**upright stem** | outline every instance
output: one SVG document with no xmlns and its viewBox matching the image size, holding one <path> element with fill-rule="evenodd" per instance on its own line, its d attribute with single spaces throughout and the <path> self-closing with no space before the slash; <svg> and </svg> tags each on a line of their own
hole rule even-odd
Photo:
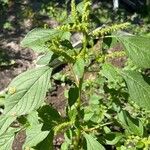
<svg viewBox="0 0 150 150">
<path fill-rule="evenodd" d="M 78 126 L 77 131 L 76 140 L 74 144 L 74 149 L 77 150 L 79 149 L 79 145 L 81 144 L 79 144 L 81 137 L 81 130 L 80 123 L 81 119 L 82 119 L 80 114 L 81 112 L 81 106 L 82 92 L 82 88 L 84 76 L 84 72 L 83 75 L 79 80 L 79 86 L 78 84 L 79 92 L 79 97 L 77 101 L 77 111 L 78 113 L 77 118 L 79 122 L 79 128 Z M 83 57 L 85 59 L 86 50 L 87 44 L 87 33 L 83 33 L 83 48 L 80 54 L 80 57 Z"/>
</svg>

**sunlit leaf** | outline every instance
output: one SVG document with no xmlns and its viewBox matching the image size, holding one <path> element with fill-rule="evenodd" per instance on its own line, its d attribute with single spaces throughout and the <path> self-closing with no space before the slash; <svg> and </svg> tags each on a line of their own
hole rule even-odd
<svg viewBox="0 0 150 150">
<path fill-rule="evenodd" d="M 14 79 L 13 80 L 10 84 L 8 88 L 9 89 L 13 88 L 15 90 L 7 95 L 5 102 L 5 106 L 4 113 L 8 115 L 18 116 L 23 115 L 29 113 L 38 108 L 39 108 L 44 101 L 49 82 L 52 69 L 47 66 L 42 67 L 33 69 L 32 69 L 21 74 Z"/>
<path fill-rule="evenodd" d="M 54 53 L 50 51 L 48 52 L 37 61 L 37 65 L 45 65 L 49 64 L 50 61 L 53 54 Z"/>
<path fill-rule="evenodd" d="M 78 58 L 73 67 L 74 72 L 77 76 L 78 78 L 82 78 L 84 71 L 85 64 L 84 59 L 80 57 L 81 58 Z"/>
<path fill-rule="evenodd" d="M 14 128 L 9 128 L 4 134 L 0 135 L 0 150 L 12 150 L 12 145 L 14 140 L 15 134 L 15 132 L 18 130 Z"/>
<path fill-rule="evenodd" d="M 105 135 L 106 144 L 110 145 L 114 145 L 118 143 L 121 139 L 123 136 L 121 133 L 113 132 L 114 133 L 109 133 Z"/>
<path fill-rule="evenodd" d="M 139 135 L 137 136 L 142 136 L 144 132 L 144 129 L 141 121 L 137 119 L 133 118 L 125 111 L 122 111 L 117 114 L 118 120 L 119 121 L 120 121 L 124 129 L 126 129 L 130 134 Z"/>
<path fill-rule="evenodd" d="M 84 136 L 86 140 L 87 146 L 87 150 L 105 150 L 105 149 L 93 136 L 89 134 L 84 133 Z"/>
<path fill-rule="evenodd" d="M 28 33 L 22 41 L 21 44 L 23 47 L 27 47 L 33 49 L 35 51 L 40 52 L 44 52 L 49 50 L 50 49 L 46 46 L 46 42 L 53 39 L 53 38 L 66 39 L 68 40 L 70 37 L 70 33 L 68 32 L 61 31 L 53 29 L 34 29 Z"/>
<path fill-rule="evenodd" d="M 41 131 L 42 126 L 43 125 L 39 124 L 35 126 L 28 127 L 26 131 L 26 139 L 24 144 L 23 147 L 27 147 L 30 148 L 34 146 L 35 146 L 46 138 L 49 133 L 49 131 Z"/>
<path fill-rule="evenodd" d="M 68 102 L 70 107 L 75 103 L 79 96 L 79 90 L 77 86 L 73 87 L 72 86 L 69 90 L 68 95 Z"/>
<path fill-rule="evenodd" d="M 150 86 L 138 72 L 134 71 L 124 71 L 123 76 L 127 84 L 128 89 L 130 98 L 132 100 L 138 105 L 143 108 L 148 109 L 146 110 L 150 110 Z"/>
<path fill-rule="evenodd" d="M 126 51 L 129 58 L 138 66 L 144 68 L 150 68 L 150 37 L 135 36 L 123 35 L 125 36 L 121 36 L 117 37 L 123 44 L 125 48 L 125 52 Z"/>
<path fill-rule="evenodd" d="M 8 116 L 2 115 L 0 117 L 0 135 L 4 133 L 10 125 L 12 122 L 16 120 L 16 116 L 6 115 Z"/>
</svg>

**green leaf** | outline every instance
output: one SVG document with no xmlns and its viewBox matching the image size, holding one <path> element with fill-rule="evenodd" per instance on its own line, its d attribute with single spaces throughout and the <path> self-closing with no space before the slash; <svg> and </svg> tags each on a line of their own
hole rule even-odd
<svg viewBox="0 0 150 150">
<path fill-rule="evenodd" d="M 0 135 L 4 133 L 8 128 L 11 124 L 12 122 L 16 120 L 16 117 L 14 116 L 10 116 L 12 115 L 8 116 L 2 115 L 0 117 Z"/>
<path fill-rule="evenodd" d="M 121 123 L 124 128 L 131 134 L 133 134 L 139 136 L 143 136 L 144 130 L 142 123 L 140 120 L 132 118 L 129 114 L 130 113 L 125 112 L 127 111 L 122 111 L 120 112 L 119 112 L 117 116 L 118 116 L 118 119 Z"/>
<path fill-rule="evenodd" d="M 88 106 L 90 107 L 86 107 L 85 110 L 84 119 L 85 121 L 89 121 L 89 120 L 95 123 L 99 123 L 104 119 L 106 112 L 105 108 L 101 106 L 96 104 L 95 106 L 95 104 L 91 104 L 91 105 Z"/>
<path fill-rule="evenodd" d="M 35 146 L 42 141 L 48 136 L 49 132 L 50 131 L 41 131 L 42 125 L 40 124 L 30 127 L 28 127 L 26 131 L 26 140 L 23 146 L 25 149 L 26 147 L 30 148 L 34 146 Z"/>
<path fill-rule="evenodd" d="M 123 74 L 123 76 L 126 82 L 128 89 L 130 98 L 138 105 L 143 108 L 148 109 L 146 110 L 150 110 L 150 86 L 143 78 L 140 74 L 141 73 L 139 73 L 135 71 L 124 71 Z"/>
<path fill-rule="evenodd" d="M 26 119 L 27 119 L 30 125 L 30 126 L 34 126 L 39 124 L 39 119 L 38 112 L 36 111 L 31 112 L 30 114 L 28 114 Z"/>
<path fill-rule="evenodd" d="M 3 92 L 1 93 L 0 91 L 0 106 L 3 106 L 4 105 L 5 97 L 6 96 L 5 92 Z"/>
<path fill-rule="evenodd" d="M 73 57 L 76 53 L 74 48 L 73 50 L 73 47 L 70 41 L 68 40 L 63 40 L 59 42 L 60 45 L 58 46 L 62 49 L 58 51 L 58 52 L 54 50 L 54 53 L 58 55 L 59 56 L 63 56 L 67 61 L 68 59 L 68 61 L 73 63 L 74 61 Z"/>
<path fill-rule="evenodd" d="M 106 37 L 104 37 L 103 42 L 103 46 L 106 50 L 107 49 L 113 48 L 118 45 L 118 42 L 116 38 Z"/>
<path fill-rule="evenodd" d="M 73 87 L 72 87 L 69 89 L 68 96 L 69 94 L 68 98 L 68 102 L 70 107 L 75 103 L 79 96 L 79 90 L 77 86 Z"/>
<path fill-rule="evenodd" d="M 61 146 L 61 150 L 69 150 L 69 147 L 68 149 L 69 145 L 67 142 L 64 142 Z"/>
<path fill-rule="evenodd" d="M 64 137 L 65 139 L 61 146 L 61 150 L 67 150 L 72 149 L 70 147 L 72 144 L 72 139 L 74 134 L 72 130 L 70 129 L 68 130 L 64 133 Z"/>
<path fill-rule="evenodd" d="M 87 146 L 87 150 L 105 150 L 105 149 L 93 136 L 89 134 L 84 133 L 84 136 L 86 140 Z"/>
<path fill-rule="evenodd" d="M 63 40 L 59 42 L 61 43 L 60 44 L 63 48 L 64 49 L 68 50 L 71 49 L 73 50 L 73 47 L 70 41 L 68 40 Z"/>
<path fill-rule="evenodd" d="M 47 66 L 43 66 L 45 67 L 41 67 L 33 69 L 32 69 L 21 74 L 14 79 L 13 80 L 10 84 L 8 88 L 9 89 L 8 92 L 9 93 L 5 101 L 5 106 L 4 113 L 8 115 L 20 116 L 31 112 L 34 110 L 38 109 L 44 101 L 44 100 L 50 79 L 50 74 L 51 76 L 52 69 Z"/>
<path fill-rule="evenodd" d="M 46 106 L 42 106 L 38 111 L 39 114 L 38 115 L 44 124 L 43 127 L 44 130 L 50 130 L 60 123 L 62 120 L 62 118 L 57 110 L 52 107 L 48 105 L 44 105 Z"/>
<path fill-rule="evenodd" d="M 4 133 L 5 134 L 0 135 L 0 150 L 12 150 L 12 145 L 14 140 L 15 134 L 15 133 L 17 130 L 18 129 L 10 128 Z"/>
<path fill-rule="evenodd" d="M 118 143 L 121 139 L 123 136 L 121 133 L 116 133 L 118 132 L 115 133 L 114 131 L 113 133 L 109 133 L 105 135 L 105 138 L 106 144 L 110 145 L 114 145 Z"/>
<path fill-rule="evenodd" d="M 35 111 L 34 111 L 27 116 L 27 119 L 30 125 L 30 129 L 37 128 L 35 127 L 40 125 L 39 124 L 40 122 L 44 123 L 40 126 L 42 126 L 42 131 L 41 131 L 41 128 L 39 128 L 39 133 L 40 131 L 43 133 L 40 134 L 44 134 L 43 132 L 45 131 L 49 131 L 48 135 L 43 140 L 39 142 L 37 142 L 36 147 L 33 147 L 37 150 L 42 150 L 40 149 L 49 150 L 53 149 L 53 135 L 54 137 L 53 128 L 55 124 L 56 124 L 59 119 L 60 121 L 60 116 L 57 111 L 52 108 L 51 106 L 47 105 L 44 106 L 43 106 L 37 111 L 39 112 Z"/>
<path fill-rule="evenodd" d="M 84 70 L 85 64 L 84 59 L 80 57 L 81 58 L 78 58 L 73 67 L 74 72 L 75 74 L 78 78 L 82 78 L 83 74 L 84 74 Z"/>
<path fill-rule="evenodd" d="M 48 52 L 37 61 L 37 65 L 45 65 L 49 64 L 49 63 L 51 59 L 52 58 L 53 52 L 50 51 Z"/>
<path fill-rule="evenodd" d="M 121 80 L 121 77 L 119 73 L 119 70 L 112 65 L 107 63 L 106 63 L 104 64 L 103 64 L 101 72 L 103 76 L 105 76 L 108 80 L 110 82 L 114 82 L 115 83 Z"/>
<path fill-rule="evenodd" d="M 53 150 L 54 146 L 53 145 L 53 137 L 54 139 L 53 131 L 50 131 L 47 137 L 35 147 L 35 150 Z"/>
<path fill-rule="evenodd" d="M 81 14 L 83 14 L 83 10 L 84 4 L 85 3 L 81 2 L 77 5 L 77 11 Z"/>
<path fill-rule="evenodd" d="M 71 34 L 68 32 L 61 31 L 53 29 L 34 29 L 28 33 L 25 37 L 21 43 L 21 44 L 23 47 L 27 47 L 33 49 L 35 51 L 40 52 L 44 52 L 49 50 L 49 49 L 46 45 L 45 43 L 48 41 L 53 39 L 54 38 L 65 39 L 69 40 Z"/>
<path fill-rule="evenodd" d="M 63 56 L 68 62 L 73 63 L 74 61 L 73 57 L 67 52 L 63 51 L 58 51 L 60 52 L 56 52 L 54 53 L 60 56 Z"/>
<path fill-rule="evenodd" d="M 127 54 L 132 61 L 138 66 L 144 68 L 150 68 L 150 37 L 145 37 L 135 36 L 131 36 L 123 35 L 125 36 L 121 36 L 117 37 L 123 44 L 127 53 Z"/>
</svg>

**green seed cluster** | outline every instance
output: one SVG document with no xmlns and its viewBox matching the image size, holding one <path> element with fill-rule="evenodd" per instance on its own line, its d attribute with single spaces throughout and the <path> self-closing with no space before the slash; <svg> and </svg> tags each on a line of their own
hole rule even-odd
<svg viewBox="0 0 150 150">
<path fill-rule="evenodd" d="M 103 36 L 107 34 L 118 30 L 127 28 L 130 24 L 128 23 L 124 23 L 120 24 L 116 24 L 109 27 L 107 27 L 101 28 L 92 32 L 92 35 L 95 36 Z"/>
<path fill-rule="evenodd" d="M 72 24 L 63 25 L 56 28 L 59 30 L 65 31 L 76 32 L 85 32 L 83 31 L 87 32 L 88 30 L 88 24 L 86 23 L 80 23 L 76 24 L 70 25 Z"/>
<path fill-rule="evenodd" d="M 109 58 L 115 58 L 122 57 L 126 56 L 126 53 L 123 51 L 116 51 L 112 53 L 106 55 L 106 59 Z"/>
<path fill-rule="evenodd" d="M 74 22 L 71 24 L 66 24 L 58 27 L 56 28 L 63 31 L 78 32 L 83 32 L 88 33 L 89 21 L 89 17 L 91 6 L 90 8 L 91 4 L 91 0 L 84 0 L 83 3 L 84 3 L 83 12 L 81 19 L 80 20 L 78 12 L 76 8 L 75 0 L 72 0 L 71 3 L 71 19 L 72 17 Z"/>
<path fill-rule="evenodd" d="M 71 122 L 65 122 L 60 124 L 54 128 L 54 135 L 58 135 L 56 134 L 67 128 L 71 126 L 72 126 L 73 122 L 69 121 Z"/>
<path fill-rule="evenodd" d="M 91 6 L 90 8 L 91 4 L 91 1 L 89 0 L 84 0 L 84 5 L 82 18 L 82 22 L 88 22 L 89 18 L 90 10 Z"/>
<path fill-rule="evenodd" d="M 78 15 L 76 8 L 75 0 L 72 0 L 71 3 L 71 15 L 74 20 L 75 24 L 78 24 L 79 20 Z"/>
</svg>

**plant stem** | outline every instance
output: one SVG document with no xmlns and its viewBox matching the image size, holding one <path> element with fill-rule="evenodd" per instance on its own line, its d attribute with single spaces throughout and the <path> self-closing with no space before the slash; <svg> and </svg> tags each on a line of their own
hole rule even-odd
<svg viewBox="0 0 150 150">
<path fill-rule="evenodd" d="M 83 131 L 88 132 L 90 132 L 98 129 L 104 126 L 112 124 L 112 122 L 107 122 L 109 123 L 105 123 L 100 125 L 100 124 L 95 126 L 95 127 L 89 128 L 85 129 L 87 128 L 82 127 Z"/>
<path fill-rule="evenodd" d="M 81 137 L 81 132 L 82 134 L 81 129 L 81 120 L 82 118 L 80 114 L 81 114 L 81 106 L 82 92 L 82 88 L 84 76 L 85 72 L 84 72 L 82 77 L 79 79 L 78 78 L 79 84 L 78 86 L 79 90 L 79 97 L 77 101 L 77 111 L 78 113 L 77 118 L 78 124 L 77 131 L 76 140 L 74 146 L 75 150 L 79 150 L 79 148 L 80 144 L 79 144 Z M 87 33 L 84 32 L 83 35 L 83 48 L 79 56 L 79 57 L 83 57 L 85 59 L 86 50 L 87 46 L 87 35 L 88 37 Z"/>
<path fill-rule="evenodd" d="M 81 100 L 82 92 L 81 94 L 82 90 L 82 88 L 84 73 L 83 76 L 80 80 L 79 83 L 79 97 L 77 101 L 77 109 L 78 115 L 77 113 L 77 118 L 76 118 L 78 122 L 77 131 L 76 140 L 74 144 L 74 148 L 75 150 L 79 150 L 79 148 L 80 144 L 79 144 L 81 136 L 81 129 L 80 127 L 81 123 L 80 125 L 81 118 L 81 114 L 80 116 L 81 110 Z"/>
</svg>

